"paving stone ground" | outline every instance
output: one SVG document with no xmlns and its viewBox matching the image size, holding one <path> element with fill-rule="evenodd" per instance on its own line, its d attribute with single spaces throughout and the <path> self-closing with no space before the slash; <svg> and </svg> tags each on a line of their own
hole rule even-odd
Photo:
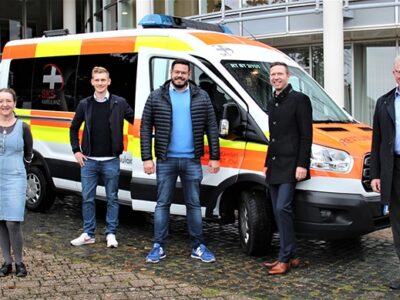
<svg viewBox="0 0 400 300">
<path fill-rule="evenodd" d="M 222 225 L 205 223 L 204 232 L 208 247 L 216 253 L 217 263 L 207 264 L 190 258 L 190 247 L 184 217 L 171 218 L 170 235 L 166 247 L 167 257 L 158 264 L 146 264 L 144 260 L 152 244 L 153 230 L 153 214 L 133 213 L 129 207 L 121 207 L 120 224 L 117 236 L 120 246 L 115 249 L 107 249 L 104 236 L 104 205 L 100 203 L 97 210 L 98 225 L 95 245 L 71 247 L 69 241 L 81 233 L 80 197 L 58 197 L 52 209 L 45 213 L 27 212 L 24 225 L 25 259 L 30 276 L 22 279 L 13 275 L 0 279 L 1 299 L 400 299 L 400 292 L 391 291 L 387 286 L 389 281 L 400 276 L 399 263 L 394 251 L 390 229 L 382 230 L 354 240 L 328 241 L 298 239 L 298 248 L 302 263 L 300 267 L 283 276 L 268 276 L 262 262 L 275 258 L 278 250 L 278 239 L 274 238 L 270 253 L 262 257 L 250 257 L 243 254 L 239 248 L 237 225 Z"/>
</svg>

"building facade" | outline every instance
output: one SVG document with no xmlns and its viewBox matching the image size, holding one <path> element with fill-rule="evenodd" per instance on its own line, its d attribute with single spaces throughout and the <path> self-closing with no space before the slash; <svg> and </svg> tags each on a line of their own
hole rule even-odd
<svg viewBox="0 0 400 300">
<path fill-rule="evenodd" d="M 180 0 L 4 0 L 0 3 L 0 54 L 7 41 L 17 39 L 42 36 L 44 31 L 53 29 L 68 28 L 70 33 L 91 32 L 135 28 L 138 21 L 147 13 L 157 13 L 181 16 L 212 23 L 223 22 L 236 34 L 261 41 L 279 49 L 287 54 L 296 61 L 322 85 L 326 84 L 326 75 L 324 71 L 327 42 L 324 38 L 324 8 L 330 1 L 341 4 L 341 13 L 335 17 L 343 27 L 343 43 L 330 45 L 341 49 L 343 54 L 343 77 L 337 79 L 342 84 L 344 97 L 342 102 L 347 111 L 361 121 L 371 124 L 376 99 L 395 85 L 391 74 L 393 58 L 399 51 L 399 14 L 400 0 Z M 336 59 L 330 57 L 329 62 Z"/>
</svg>

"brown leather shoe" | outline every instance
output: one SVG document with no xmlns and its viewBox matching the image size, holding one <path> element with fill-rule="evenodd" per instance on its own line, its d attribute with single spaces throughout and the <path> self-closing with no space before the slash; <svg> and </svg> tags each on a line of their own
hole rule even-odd
<svg viewBox="0 0 400 300">
<path fill-rule="evenodd" d="M 290 262 L 290 267 L 295 268 L 297 268 L 300 264 L 300 259 L 298 258 L 292 258 L 294 259 L 290 259 L 289 264 Z M 277 265 L 279 262 L 280 261 L 276 260 L 272 262 L 265 262 L 264 265 L 265 266 L 269 268 L 271 268 Z"/>
<path fill-rule="evenodd" d="M 285 274 L 290 268 L 290 263 L 288 263 L 278 262 L 274 267 L 269 270 L 268 274 L 271 275 Z"/>
<path fill-rule="evenodd" d="M 300 264 L 300 259 L 298 258 L 294 258 L 290 260 L 290 267 L 293 268 L 297 268 Z"/>
<path fill-rule="evenodd" d="M 271 268 L 277 265 L 279 262 L 278 260 L 274 260 L 276 261 L 269 262 L 265 262 L 264 265 L 266 267 Z"/>
</svg>

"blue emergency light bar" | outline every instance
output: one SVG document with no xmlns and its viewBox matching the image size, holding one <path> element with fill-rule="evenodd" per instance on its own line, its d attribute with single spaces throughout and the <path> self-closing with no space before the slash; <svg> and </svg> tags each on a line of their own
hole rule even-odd
<svg viewBox="0 0 400 300">
<path fill-rule="evenodd" d="M 144 28 L 170 28 L 187 29 L 187 28 L 203 30 L 220 32 L 232 34 L 231 30 L 227 27 L 223 25 L 201 22 L 167 15 L 157 14 L 150 14 L 143 17 L 139 24 Z"/>
</svg>

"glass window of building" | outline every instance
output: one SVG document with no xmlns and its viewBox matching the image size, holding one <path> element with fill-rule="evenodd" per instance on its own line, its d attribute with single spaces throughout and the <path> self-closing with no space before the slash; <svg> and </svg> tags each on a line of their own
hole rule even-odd
<svg viewBox="0 0 400 300">
<path fill-rule="evenodd" d="M 352 76 L 353 70 L 352 47 L 348 45 L 347 44 L 344 48 L 344 106 L 345 110 L 351 114 L 353 114 L 352 96 L 353 84 Z"/>
<path fill-rule="evenodd" d="M 0 0 L 0 54 L 7 41 L 42 36 L 45 30 L 63 28 L 63 23 L 62 8 L 63 4 L 62 0 L 45 1 L 39 0 L 24 1 L 8 0 Z"/>
<path fill-rule="evenodd" d="M 105 0 L 104 3 L 104 30 L 117 30 L 118 28 L 117 4 L 117 1 L 113 0 Z"/>
<path fill-rule="evenodd" d="M 286 0 L 242 0 L 242 3 L 243 7 L 250 7 L 262 5 L 267 5 L 274 4 L 285 3 L 288 1 Z"/>
<path fill-rule="evenodd" d="M 199 13 L 199 1 L 197 0 L 175 0 L 174 3 L 174 15 L 183 17 L 188 16 L 198 15 Z"/>
<path fill-rule="evenodd" d="M 324 86 L 324 66 L 323 51 L 323 47 L 321 46 L 312 46 L 311 49 L 311 58 L 312 62 L 311 69 L 312 70 L 311 74 L 314 79 L 322 86 Z"/>
<path fill-rule="evenodd" d="M 353 57 L 354 61 L 354 108 L 353 115 L 360 121 L 372 125 L 372 122 L 376 101 L 380 96 L 396 86 L 392 75 L 393 63 L 396 53 L 395 41 L 386 41 L 388 42 L 370 43 L 362 43 L 354 44 L 354 53 Z"/>
<path fill-rule="evenodd" d="M 303 69 L 309 73 L 310 73 L 310 51 L 309 47 L 297 47 L 295 48 L 281 49 L 281 50 L 300 65 Z"/>
<path fill-rule="evenodd" d="M 206 5 L 206 8 L 201 10 L 203 11 L 202 12 L 212 13 L 213 12 L 217 12 L 221 11 L 222 7 L 222 1 L 220 0 L 208 0 L 206 1 L 201 1 L 202 5 Z M 240 8 L 240 0 L 225 0 L 225 10 L 237 9 Z"/>
<path fill-rule="evenodd" d="M 131 0 L 128 0 L 124 1 L 119 1 L 118 4 L 118 29 L 128 29 L 133 27 L 133 24 L 136 24 L 135 11 L 133 5 L 133 1 Z"/>
</svg>

